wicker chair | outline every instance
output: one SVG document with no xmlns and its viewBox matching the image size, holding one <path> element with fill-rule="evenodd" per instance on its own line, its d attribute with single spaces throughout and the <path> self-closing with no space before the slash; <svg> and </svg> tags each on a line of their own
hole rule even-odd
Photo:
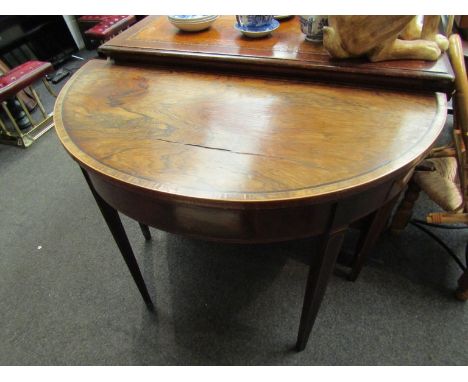
<svg viewBox="0 0 468 382">
<path fill-rule="evenodd" d="M 391 230 L 396 233 L 402 232 L 410 220 L 414 204 L 421 190 L 425 193 L 446 212 L 431 212 L 426 218 L 428 224 L 468 224 L 468 165 L 466 149 L 468 145 L 468 83 L 461 41 L 459 36 L 455 34 L 450 36 L 449 57 L 455 76 L 455 83 L 456 89 L 453 99 L 454 116 L 453 143 L 452 147 L 435 148 L 430 154 L 417 168 L 408 186 L 406 193 L 395 214 L 391 226 Z M 456 294 L 459 299 L 467 301 L 468 297 L 468 271 L 463 264 L 459 263 L 464 268 L 464 272 L 459 281 L 459 287 Z M 468 244 L 466 252 L 468 253 Z"/>
</svg>

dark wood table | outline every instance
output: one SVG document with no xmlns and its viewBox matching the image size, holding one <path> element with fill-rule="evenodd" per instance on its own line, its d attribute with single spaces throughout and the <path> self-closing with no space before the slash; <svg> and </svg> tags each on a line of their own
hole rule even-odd
<svg viewBox="0 0 468 382">
<path fill-rule="evenodd" d="M 320 250 L 312 255 L 296 347 L 299 351 L 305 347 L 345 234 L 350 224 L 366 216 L 373 216 L 367 237 L 374 237 L 381 227 L 382 216 L 388 215 L 390 204 L 405 186 L 414 167 L 429 150 L 444 126 L 446 115 L 446 95 L 430 91 L 413 92 L 397 90 L 306 81 L 294 75 L 274 76 L 268 70 L 260 76 L 254 67 L 250 73 L 246 64 L 241 72 L 209 65 L 186 65 L 184 57 L 171 57 L 171 66 L 164 57 L 160 63 L 154 55 L 152 65 L 144 64 L 138 58 L 132 63 L 92 60 L 80 69 L 61 91 L 55 107 L 56 130 L 64 147 L 80 165 L 97 202 L 148 308 L 153 306 L 117 211 L 139 221 L 147 238 L 149 225 L 165 231 L 203 239 L 235 243 L 255 243 L 276 242 L 314 236 L 320 236 Z M 147 20 L 103 46 L 102 51 L 151 27 L 151 20 L 166 27 L 162 18 Z M 173 38 L 195 39 L 194 35 L 181 36 L 173 29 Z M 170 37 L 155 34 L 162 40 Z M 203 40 L 204 33 L 196 34 Z"/>
<path fill-rule="evenodd" d="M 150 16 L 98 48 L 101 53 L 119 62 L 142 62 L 212 69 L 217 70 L 229 70 L 260 74 L 272 74 L 276 76 L 293 76 L 301 80 L 311 79 L 325 82 L 350 84 L 386 88 L 436 91 L 451 94 L 454 89 L 454 75 L 447 56 L 443 55 L 437 62 L 431 62 L 412 60 L 405 60 L 371 63 L 364 59 L 335 60 L 331 58 L 321 44 L 306 41 L 300 30 L 298 16 L 281 22 L 281 26 L 267 39 L 250 39 L 242 36 L 233 26 L 235 22 L 235 16 L 221 16 L 210 29 L 199 33 L 180 32 L 164 17 Z"/>
</svg>

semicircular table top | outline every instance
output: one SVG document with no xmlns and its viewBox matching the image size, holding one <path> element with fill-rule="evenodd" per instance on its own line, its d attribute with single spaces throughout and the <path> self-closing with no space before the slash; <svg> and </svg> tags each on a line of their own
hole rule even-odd
<svg viewBox="0 0 468 382">
<path fill-rule="evenodd" d="M 60 94 L 54 112 L 57 132 L 61 141 L 70 154 L 83 165 L 116 181 L 176 198 L 201 199 L 213 202 L 271 202 L 281 200 L 319 198 L 358 190 L 373 182 L 382 181 L 396 171 L 410 168 L 428 151 L 443 128 L 446 116 L 446 95 L 402 92 L 348 87 L 291 80 L 192 71 L 185 69 L 118 65 L 101 60 L 93 60 L 84 65 L 67 84 Z"/>
</svg>

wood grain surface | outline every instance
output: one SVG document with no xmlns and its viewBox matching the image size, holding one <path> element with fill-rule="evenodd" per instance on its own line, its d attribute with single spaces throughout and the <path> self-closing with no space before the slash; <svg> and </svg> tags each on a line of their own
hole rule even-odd
<svg viewBox="0 0 468 382">
<path fill-rule="evenodd" d="M 162 63 L 172 63 L 239 70 L 300 76 L 325 81 L 352 83 L 361 86 L 381 86 L 387 88 L 412 89 L 422 89 L 452 93 L 454 86 L 454 76 L 447 57 L 443 55 L 436 63 L 419 60 L 403 60 L 372 63 L 364 59 L 354 59 L 340 60 L 332 59 L 321 43 L 305 42 L 305 35 L 301 32 L 298 17 L 281 21 L 280 27 L 267 38 L 251 39 L 243 36 L 234 28 L 235 16 L 220 16 L 208 30 L 194 33 L 180 31 L 169 22 L 165 16 L 149 16 L 121 34 L 101 46 L 99 50 L 105 55 L 120 61 L 147 61 L 153 64 Z"/>
<path fill-rule="evenodd" d="M 171 197 L 202 200 L 206 203 L 272 202 L 277 201 L 331 198 L 357 192 L 370 185 L 385 181 L 396 172 L 407 172 L 429 149 L 442 129 L 446 115 L 445 95 L 380 91 L 261 78 L 192 72 L 181 69 L 146 68 L 115 65 L 99 60 L 89 62 L 73 76 L 61 92 L 55 107 L 56 130 L 64 146 L 74 158 L 87 168 L 123 184 Z"/>
</svg>

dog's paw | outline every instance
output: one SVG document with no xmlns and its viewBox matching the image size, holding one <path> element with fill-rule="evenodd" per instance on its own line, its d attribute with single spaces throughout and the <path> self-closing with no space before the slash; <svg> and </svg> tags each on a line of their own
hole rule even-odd
<svg viewBox="0 0 468 382">
<path fill-rule="evenodd" d="M 435 37 L 435 41 L 440 49 L 441 51 L 445 51 L 448 49 L 449 43 L 448 39 L 443 35 L 441 34 L 437 34 Z"/>
<path fill-rule="evenodd" d="M 428 41 L 427 42 L 427 43 L 420 47 L 421 51 L 420 53 L 420 57 L 425 60 L 436 61 L 439 57 L 441 54 L 441 50 L 436 42 Z"/>
</svg>

